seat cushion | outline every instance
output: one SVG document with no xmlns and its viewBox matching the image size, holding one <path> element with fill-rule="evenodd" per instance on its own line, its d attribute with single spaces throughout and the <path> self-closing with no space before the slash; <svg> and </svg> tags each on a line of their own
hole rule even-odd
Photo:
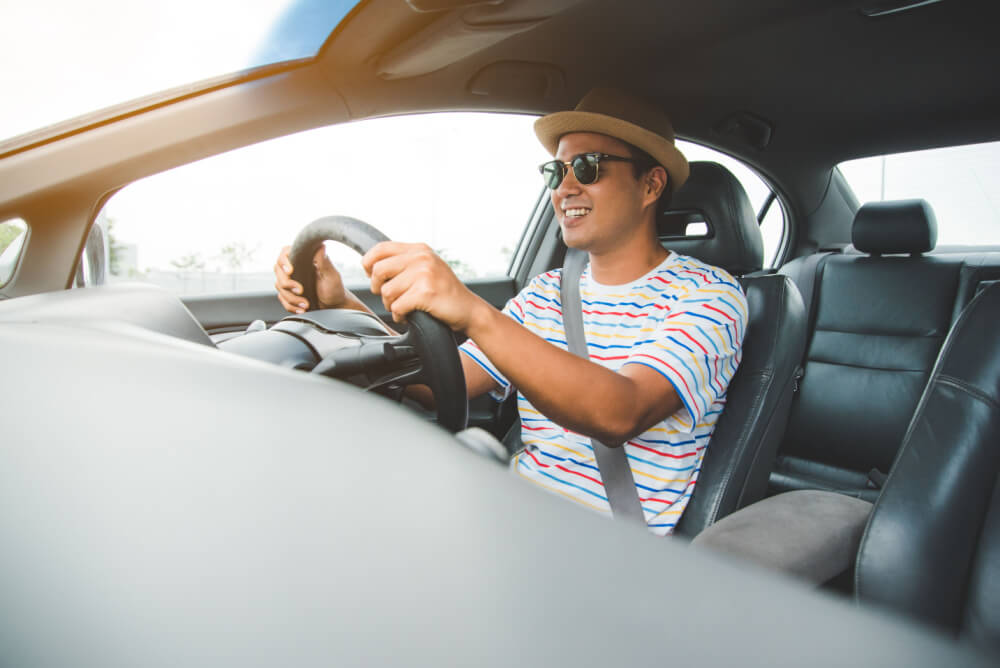
<svg viewBox="0 0 1000 668">
<path fill-rule="evenodd" d="M 867 520 L 872 508 L 871 503 L 836 493 L 812 490 L 800 490 L 785 493 L 762 500 L 724 518 L 701 533 L 693 540 L 693 544 L 748 559 L 768 568 L 818 584 L 825 582 L 845 571 L 852 565 Z"/>
</svg>

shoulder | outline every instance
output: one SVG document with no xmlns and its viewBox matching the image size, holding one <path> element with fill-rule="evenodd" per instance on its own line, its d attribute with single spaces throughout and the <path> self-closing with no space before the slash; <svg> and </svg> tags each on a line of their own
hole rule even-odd
<svg viewBox="0 0 1000 668">
<path fill-rule="evenodd" d="M 683 276 L 691 283 L 695 285 L 709 285 L 720 284 L 730 286 L 741 291 L 739 282 L 728 272 L 724 269 L 707 263 L 691 256 L 675 254 L 661 267 L 661 272 L 676 276 Z"/>
<path fill-rule="evenodd" d="M 554 269 L 538 275 L 529 280 L 521 292 L 522 295 L 531 292 L 544 292 L 559 291 L 561 284 L 561 269 Z"/>
<path fill-rule="evenodd" d="M 684 295 L 679 301 L 692 305 L 722 302 L 736 315 L 741 318 L 747 318 L 747 303 L 745 294 L 738 280 L 725 270 L 692 257 L 683 255 L 676 255 L 662 269 L 664 278 L 672 281 L 677 288 L 683 291 Z"/>
</svg>

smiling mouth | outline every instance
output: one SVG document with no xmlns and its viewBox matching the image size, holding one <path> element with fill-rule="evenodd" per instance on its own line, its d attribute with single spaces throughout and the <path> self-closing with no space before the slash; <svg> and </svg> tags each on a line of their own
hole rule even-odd
<svg viewBox="0 0 1000 668">
<path fill-rule="evenodd" d="M 564 211 L 564 216 L 568 219 L 573 219 L 582 217 L 588 214 L 592 210 L 588 208 L 577 207 L 573 208 L 569 208 Z"/>
</svg>

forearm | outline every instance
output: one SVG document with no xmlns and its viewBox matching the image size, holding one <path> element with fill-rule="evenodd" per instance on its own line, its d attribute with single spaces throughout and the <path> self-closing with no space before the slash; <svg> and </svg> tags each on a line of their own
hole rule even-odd
<svg viewBox="0 0 1000 668">
<path fill-rule="evenodd" d="M 466 332 L 498 368 L 540 412 L 558 425 L 615 446 L 642 432 L 662 419 L 663 408 L 652 405 L 641 394 L 638 384 L 631 378 L 561 349 L 541 338 L 484 302 L 477 310 Z"/>
</svg>

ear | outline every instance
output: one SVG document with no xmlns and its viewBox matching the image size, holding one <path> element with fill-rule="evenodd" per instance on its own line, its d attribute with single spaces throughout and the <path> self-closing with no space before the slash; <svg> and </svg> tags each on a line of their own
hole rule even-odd
<svg viewBox="0 0 1000 668">
<path fill-rule="evenodd" d="M 668 177 L 666 170 L 662 166 L 658 165 L 645 172 L 644 181 L 644 205 L 655 204 L 666 188 Z"/>
</svg>

